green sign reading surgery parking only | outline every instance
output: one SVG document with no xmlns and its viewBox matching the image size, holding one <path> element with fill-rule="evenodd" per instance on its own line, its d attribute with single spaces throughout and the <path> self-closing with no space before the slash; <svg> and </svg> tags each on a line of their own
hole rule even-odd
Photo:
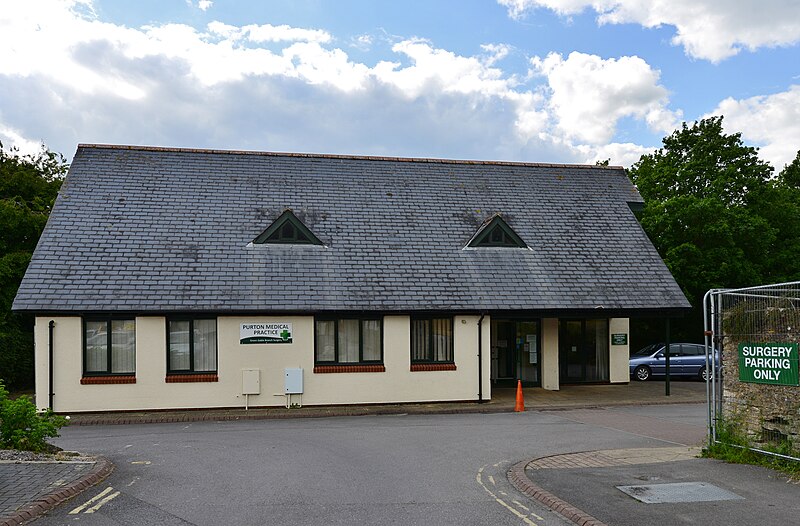
<svg viewBox="0 0 800 526">
<path fill-rule="evenodd" d="M 798 385 L 798 343 L 766 343 L 762 344 L 742 343 L 738 345 L 739 357 L 739 379 L 743 382 L 779 385 Z"/>
</svg>

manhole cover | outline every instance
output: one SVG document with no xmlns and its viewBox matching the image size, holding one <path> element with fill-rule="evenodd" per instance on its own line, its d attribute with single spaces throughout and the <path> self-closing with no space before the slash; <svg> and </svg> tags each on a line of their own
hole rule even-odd
<svg viewBox="0 0 800 526">
<path fill-rule="evenodd" d="M 616 486 L 619 490 L 644 503 L 672 503 L 697 502 L 744 499 L 733 493 L 708 483 L 700 482 L 689 482 L 687 483 L 676 483 L 624 486 Z"/>
</svg>

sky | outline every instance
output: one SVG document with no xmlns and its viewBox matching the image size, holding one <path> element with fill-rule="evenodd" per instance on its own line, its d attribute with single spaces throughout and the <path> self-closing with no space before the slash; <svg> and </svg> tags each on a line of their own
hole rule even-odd
<svg viewBox="0 0 800 526">
<path fill-rule="evenodd" d="M 800 0 L 136 0 L 0 0 L 0 143 L 32 154 L 42 145 L 71 159 L 79 142 L 247 150 L 588 164 L 609 158 L 612 164 L 628 166 L 661 145 L 661 140 L 683 124 L 723 114 L 726 133 L 737 133 L 777 170 L 792 161 L 800 148 Z"/>
</svg>

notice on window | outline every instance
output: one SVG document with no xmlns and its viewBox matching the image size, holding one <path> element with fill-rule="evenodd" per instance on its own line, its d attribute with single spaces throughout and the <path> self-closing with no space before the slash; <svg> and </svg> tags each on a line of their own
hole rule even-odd
<svg viewBox="0 0 800 526">
<path fill-rule="evenodd" d="M 240 344 L 273 344 L 292 343 L 292 323 L 242 323 L 240 326 Z"/>
</svg>

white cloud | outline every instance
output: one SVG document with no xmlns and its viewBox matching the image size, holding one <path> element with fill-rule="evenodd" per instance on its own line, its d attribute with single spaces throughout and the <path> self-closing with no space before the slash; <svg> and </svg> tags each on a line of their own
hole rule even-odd
<svg viewBox="0 0 800 526">
<path fill-rule="evenodd" d="M 372 35 L 366 34 L 362 34 L 355 37 L 351 40 L 351 46 L 359 50 L 364 51 L 368 51 L 371 47 L 373 43 L 374 39 Z"/>
<path fill-rule="evenodd" d="M 787 46 L 800 43 L 800 2 L 794 0 L 496 0 L 508 9 L 509 15 L 518 20 L 527 12 L 539 8 L 549 9 L 561 15 L 574 15 L 589 9 L 597 13 L 599 24 L 614 24 L 635 23 L 647 28 L 653 28 L 665 25 L 673 26 L 676 32 L 672 40 L 673 44 L 682 46 L 687 54 L 693 57 L 717 62 L 739 53 L 742 49 L 753 50 L 763 47 Z"/>
<path fill-rule="evenodd" d="M 721 102 L 711 115 L 724 115 L 723 124 L 727 133 L 741 132 L 744 141 L 760 145 L 760 156 L 771 163 L 778 171 L 794 159 L 800 147 L 800 85 L 793 85 L 786 91 L 770 95 L 753 97 L 739 100 L 728 98 Z"/>
<path fill-rule="evenodd" d="M 654 152 L 656 149 L 652 147 L 647 147 L 631 143 L 612 143 L 596 147 L 582 146 L 578 148 L 585 156 L 582 163 L 593 164 L 597 161 L 611 160 L 611 164 L 620 165 L 628 167 L 632 165 L 640 159 L 642 155 Z"/>
<path fill-rule="evenodd" d="M 573 52 L 566 60 L 555 54 L 535 61 L 536 75 L 520 77 L 506 73 L 501 65 L 513 50 L 504 44 L 486 44 L 473 56 L 457 54 L 419 38 L 395 39 L 389 59 L 370 65 L 356 61 L 335 45 L 332 35 L 321 29 L 269 25 L 231 25 L 215 21 L 200 29 L 177 23 L 132 28 L 101 21 L 88 1 L 21 0 L 0 12 L 0 48 L 8 50 L 0 64 L 0 136 L 24 145 L 32 137 L 43 137 L 50 147 L 69 155 L 78 141 L 252 149 L 579 162 L 612 156 L 612 162 L 629 162 L 637 145 L 602 146 L 613 138 L 617 122 L 623 118 L 639 119 L 658 131 L 668 128 L 674 120 L 665 89 L 658 84 L 658 72 L 636 57 L 608 59 Z"/>
<path fill-rule="evenodd" d="M 242 31 L 247 34 L 248 40 L 252 42 L 266 42 L 299 41 L 325 43 L 332 41 L 329 33 L 322 30 L 298 28 L 291 27 L 287 25 L 273 26 L 269 24 L 262 25 L 248 25 L 243 27 Z"/>
<path fill-rule="evenodd" d="M 0 122 L 0 143 L 2 143 L 4 149 L 8 151 L 13 147 L 17 149 L 20 155 L 34 155 L 40 151 L 42 146 L 42 142 L 29 139 L 23 136 L 16 130 L 4 126 Z"/>
<path fill-rule="evenodd" d="M 198 8 L 203 11 L 206 11 L 213 6 L 213 1 L 209 0 L 199 0 L 198 3 Z"/>
<path fill-rule="evenodd" d="M 551 91 L 549 105 L 556 118 L 558 126 L 567 136 L 583 142 L 596 145 L 610 142 L 615 135 L 617 122 L 624 117 L 632 117 L 643 120 L 656 132 L 670 132 L 677 124 L 677 115 L 667 109 L 668 91 L 658 83 L 660 74 L 638 56 L 603 59 L 595 55 L 573 52 L 565 60 L 560 54 L 552 53 L 544 58 L 534 57 L 531 62 L 535 72 L 546 77 Z"/>
</svg>

